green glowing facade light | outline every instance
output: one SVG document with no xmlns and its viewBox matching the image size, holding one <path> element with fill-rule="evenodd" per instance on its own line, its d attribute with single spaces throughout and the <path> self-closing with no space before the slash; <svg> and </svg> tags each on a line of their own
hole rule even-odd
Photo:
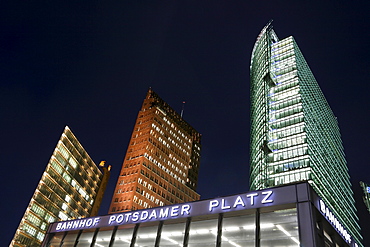
<svg viewBox="0 0 370 247">
<path fill-rule="evenodd" d="M 271 22 L 263 28 L 259 35 L 253 49 L 250 68 L 251 88 L 251 128 L 250 163 L 250 190 L 257 190 L 307 180 L 318 194 L 332 210 L 337 217 L 356 239 L 358 243 L 362 242 L 356 209 L 338 123 L 321 90 L 293 37 L 288 37 L 280 41 L 272 28 Z"/>
</svg>

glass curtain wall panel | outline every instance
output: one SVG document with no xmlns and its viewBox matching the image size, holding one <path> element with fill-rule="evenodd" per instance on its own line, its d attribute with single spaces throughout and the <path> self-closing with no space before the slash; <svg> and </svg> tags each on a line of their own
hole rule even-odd
<svg viewBox="0 0 370 247">
<path fill-rule="evenodd" d="M 280 41 L 270 23 L 263 28 L 259 35 L 253 49 L 250 68 L 251 90 L 251 124 L 250 157 L 250 189 L 255 190 L 303 181 L 308 181 L 314 189 L 356 239 L 361 242 L 360 228 L 358 222 L 353 194 L 339 128 L 337 120 L 293 37 L 288 37 Z"/>
</svg>

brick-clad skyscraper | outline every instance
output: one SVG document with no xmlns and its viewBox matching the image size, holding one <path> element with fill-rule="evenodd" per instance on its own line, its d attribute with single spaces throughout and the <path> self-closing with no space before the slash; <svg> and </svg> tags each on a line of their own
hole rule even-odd
<svg viewBox="0 0 370 247">
<path fill-rule="evenodd" d="M 138 115 L 122 167 L 111 202 L 109 213 L 125 211 L 167 205 L 175 203 L 198 200 L 201 196 L 195 192 L 197 185 L 198 173 L 200 161 L 200 146 L 201 135 L 192 127 L 176 112 L 153 91 L 149 89 Z"/>
</svg>

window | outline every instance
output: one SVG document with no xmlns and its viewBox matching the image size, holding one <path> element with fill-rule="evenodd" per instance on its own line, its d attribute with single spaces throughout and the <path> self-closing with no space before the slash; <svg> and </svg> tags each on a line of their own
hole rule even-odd
<svg viewBox="0 0 370 247">
<path fill-rule="evenodd" d="M 25 223 L 23 227 L 24 231 L 28 233 L 29 235 L 34 236 L 36 235 L 37 229 L 26 223 Z"/>
<path fill-rule="evenodd" d="M 218 219 L 216 218 L 217 219 L 199 221 L 195 221 L 191 223 L 189 233 L 189 241 L 188 239 L 189 246 L 215 246 L 216 244 L 217 228 L 218 223 Z"/>
<path fill-rule="evenodd" d="M 185 222 L 181 223 L 171 224 L 171 223 L 167 221 L 163 226 L 161 235 L 160 246 L 183 246 L 183 240 L 185 232 Z"/>
<path fill-rule="evenodd" d="M 122 229 L 118 229 L 115 237 L 115 241 L 113 245 L 113 247 L 129 247 L 131 242 L 134 225 L 129 225 Z M 109 244 L 105 245 L 103 246 L 109 246 L 107 245 Z"/>
<path fill-rule="evenodd" d="M 144 224 L 143 224 L 139 227 L 135 246 L 154 246 L 156 237 L 157 235 L 157 230 L 158 226 L 156 225 L 152 226 L 148 226 Z"/>
<path fill-rule="evenodd" d="M 298 231 L 297 212 L 295 208 L 293 209 L 288 209 L 265 213 L 261 213 L 260 217 L 261 237 L 261 247 L 265 247 L 284 246 L 300 246 L 299 241 Z"/>
<path fill-rule="evenodd" d="M 245 215 L 226 218 L 226 216 L 223 220 L 222 233 L 222 242 L 221 246 L 236 246 L 255 247 L 255 214 L 251 215 Z"/>
</svg>

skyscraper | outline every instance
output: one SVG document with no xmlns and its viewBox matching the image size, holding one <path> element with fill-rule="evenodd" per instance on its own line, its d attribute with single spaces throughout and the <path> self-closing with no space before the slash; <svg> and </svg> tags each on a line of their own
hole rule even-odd
<svg viewBox="0 0 370 247">
<path fill-rule="evenodd" d="M 196 192 L 200 159 L 200 146 L 201 135 L 192 127 L 150 88 L 139 112 L 123 163 L 122 167 L 111 202 L 109 213 L 161 206 L 175 203 L 198 200 L 201 197 Z"/>
<path fill-rule="evenodd" d="M 288 37 L 280 41 L 269 22 L 262 30 L 258 37 L 253 49 L 250 68 L 251 88 L 251 132 L 250 155 L 250 184 L 251 190 L 260 189 L 307 180 L 319 195 L 332 210 L 337 217 L 359 243 L 362 239 L 350 181 L 337 120 L 332 111 L 293 37 Z"/>
<path fill-rule="evenodd" d="M 100 165 L 103 168 L 104 174 L 98 168 L 88 154 L 68 127 L 66 126 L 48 163 L 21 221 L 10 246 L 22 246 L 33 247 L 40 246 L 46 232 L 49 223 L 64 220 L 82 218 L 96 215 L 100 206 L 110 172 L 110 167 L 106 168 L 103 161 Z"/>
</svg>

